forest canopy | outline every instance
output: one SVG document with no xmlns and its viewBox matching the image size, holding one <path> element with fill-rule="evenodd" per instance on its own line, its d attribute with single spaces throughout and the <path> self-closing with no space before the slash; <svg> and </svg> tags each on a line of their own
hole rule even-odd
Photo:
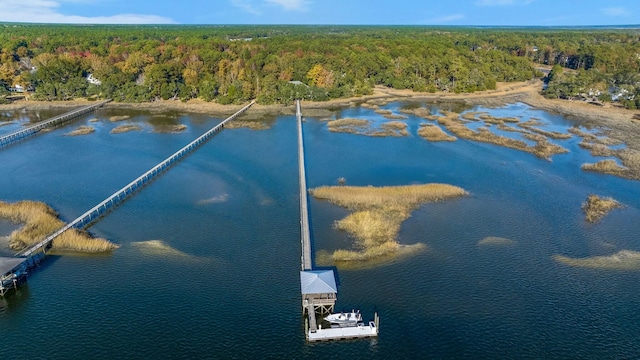
<svg viewBox="0 0 640 360">
<path fill-rule="evenodd" d="M 578 71 L 572 74 L 550 73 L 546 95 L 550 97 L 570 98 L 598 91 L 602 100 L 611 100 L 605 95 L 611 87 L 625 90 L 622 100 L 634 105 L 637 97 L 640 66 L 640 34 L 634 30 L 592 30 L 512 29 L 346 26 L 157 26 L 0 24 L 0 96 L 19 89 L 33 89 L 33 98 L 44 100 L 67 100 L 75 98 L 109 98 L 123 102 L 147 102 L 159 99 L 200 99 L 227 104 L 256 99 L 260 104 L 289 103 L 298 97 L 317 101 L 370 94 L 375 85 L 418 91 L 470 92 L 494 89 L 497 82 L 519 82 L 543 75 L 536 69 L 541 65 L 554 66 Z"/>
</svg>

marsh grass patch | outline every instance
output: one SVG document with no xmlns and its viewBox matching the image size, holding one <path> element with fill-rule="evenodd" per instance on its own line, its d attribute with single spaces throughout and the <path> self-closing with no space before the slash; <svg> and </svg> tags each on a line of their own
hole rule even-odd
<svg viewBox="0 0 640 360">
<path fill-rule="evenodd" d="M 131 118 L 131 116 L 129 115 L 121 115 L 117 116 L 111 116 L 109 119 L 109 121 L 113 122 L 117 122 L 127 120 Z"/>
<path fill-rule="evenodd" d="M 582 207 L 582 209 L 585 215 L 585 219 L 587 222 L 594 223 L 600 220 L 604 217 L 611 211 L 614 209 L 622 207 L 620 203 L 614 199 L 610 197 L 601 197 L 597 195 L 593 194 L 589 194 L 585 202 Z"/>
<path fill-rule="evenodd" d="M 365 119 L 345 118 L 329 121 L 327 124 L 329 131 L 376 137 L 397 137 L 408 136 L 409 134 L 407 130 L 408 125 L 405 123 L 397 121 L 392 121 L 383 123 L 377 128 L 373 126 L 371 121 Z"/>
<path fill-rule="evenodd" d="M 11 233 L 9 237 L 9 247 L 14 250 L 19 251 L 37 243 L 64 226 L 64 222 L 58 218 L 58 214 L 51 208 L 43 203 L 31 201 L 23 201 L 15 203 L 0 202 L 0 217 L 8 219 L 14 222 L 23 224 L 23 226 Z M 53 241 L 52 246 L 52 250 L 62 251 L 85 252 L 103 252 L 110 251 L 119 247 L 119 246 L 104 239 L 91 237 L 87 232 L 74 229 L 69 229 Z"/>
<path fill-rule="evenodd" d="M 70 132 L 64 135 L 69 136 L 76 136 L 87 135 L 95 132 L 95 128 L 94 128 L 90 126 L 79 126 L 79 127 Z"/>
<path fill-rule="evenodd" d="M 263 121 L 241 120 L 233 120 L 224 125 L 226 129 L 236 129 L 245 128 L 258 131 L 263 130 L 267 130 L 271 128 L 267 123 Z"/>
<path fill-rule="evenodd" d="M 171 134 L 180 133 L 185 131 L 188 129 L 187 125 L 181 124 L 165 124 L 161 125 L 158 125 L 154 126 L 154 132 L 157 133 L 167 133 Z"/>
<path fill-rule="evenodd" d="M 122 125 L 118 126 L 110 131 L 110 134 L 119 134 L 134 131 L 139 131 L 143 128 L 137 125 L 130 124 L 126 124 L 128 125 Z"/>
<path fill-rule="evenodd" d="M 426 184 L 422 185 L 378 187 L 325 186 L 310 190 L 311 195 L 318 199 L 328 201 L 336 205 L 344 207 L 353 212 L 333 225 L 338 229 L 346 232 L 355 239 L 354 249 L 342 249 L 334 251 L 332 258 L 333 262 L 348 261 L 364 261 L 398 253 L 401 247 L 397 240 L 401 224 L 410 216 L 411 212 L 423 204 L 441 201 L 468 195 L 465 190 L 455 186 L 444 184 Z"/>
<path fill-rule="evenodd" d="M 448 134 L 443 130 L 439 126 L 431 124 L 421 124 L 418 130 L 418 135 L 423 138 L 429 141 L 434 142 L 440 142 L 444 141 L 448 142 L 452 142 L 457 140 L 457 138 Z"/>
</svg>

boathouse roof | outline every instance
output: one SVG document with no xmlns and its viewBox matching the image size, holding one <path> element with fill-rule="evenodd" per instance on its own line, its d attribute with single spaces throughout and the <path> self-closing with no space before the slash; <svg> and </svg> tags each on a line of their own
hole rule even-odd
<svg viewBox="0 0 640 360">
<path fill-rule="evenodd" d="M 22 264 L 22 263 L 26 261 L 26 258 L 4 257 L 0 257 L 0 275 L 3 275 L 8 273 L 12 271 Z"/>
<path fill-rule="evenodd" d="M 314 294 L 333 293 L 337 293 L 337 288 L 335 280 L 335 276 L 333 270 L 314 270 L 310 271 L 300 271 L 301 289 L 301 294 Z"/>
</svg>

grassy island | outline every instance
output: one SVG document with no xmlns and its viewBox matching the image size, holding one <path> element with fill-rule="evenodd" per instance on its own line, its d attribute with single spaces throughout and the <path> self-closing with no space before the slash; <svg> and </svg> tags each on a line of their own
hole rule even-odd
<svg viewBox="0 0 640 360">
<path fill-rule="evenodd" d="M 608 214 L 613 209 L 621 207 L 620 203 L 612 198 L 604 198 L 593 194 L 589 194 L 587 199 L 582 208 L 585 214 L 585 218 L 587 222 L 594 223 L 598 221 Z"/>
<path fill-rule="evenodd" d="M 66 134 L 68 136 L 74 136 L 87 135 L 92 133 L 95 132 L 95 128 L 94 128 L 90 126 L 79 126 L 79 127 L 72 131 Z"/>
<path fill-rule="evenodd" d="M 411 212 L 423 204 L 442 201 L 467 195 L 465 190 L 455 186 L 444 184 L 426 184 L 422 185 L 377 187 L 364 187 L 344 186 L 320 187 L 310 191 L 315 198 L 325 200 L 354 212 L 335 224 L 336 228 L 345 231 L 356 239 L 355 250 L 336 250 L 332 257 L 334 261 L 348 261 L 369 260 L 396 253 L 400 247 L 397 238 L 401 224 L 410 216 Z"/>
<path fill-rule="evenodd" d="M 156 126 L 154 131 L 157 133 L 177 133 L 184 132 L 188 128 L 186 125 L 182 124 L 176 124 L 172 125 L 160 125 Z"/>
<path fill-rule="evenodd" d="M 43 239 L 48 235 L 63 227 L 65 223 L 59 219 L 57 213 L 51 208 L 44 203 L 31 201 L 23 201 L 15 203 L 0 202 L 0 217 L 8 219 L 15 222 L 24 224 L 21 228 L 11 233 L 9 237 L 9 247 L 14 250 L 19 251 L 28 247 Z M 74 229 L 70 229 L 54 240 L 52 246 L 53 250 L 64 251 L 94 253 L 110 251 L 119 247 L 119 246 L 104 239 L 98 238 L 92 238 L 88 233 Z"/>
<path fill-rule="evenodd" d="M 327 124 L 329 131 L 354 134 L 377 137 L 401 137 L 408 136 L 407 125 L 406 123 L 398 121 L 391 121 L 383 123 L 377 128 L 373 126 L 371 121 L 364 119 L 345 118 L 329 121 Z"/>
<path fill-rule="evenodd" d="M 427 140 L 433 142 L 438 142 L 445 141 L 452 142 L 457 140 L 457 138 L 449 135 L 445 132 L 439 127 L 435 125 L 429 124 L 421 124 L 418 131 L 418 135 Z"/>
<path fill-rule="evenodd" d="M 121 125 L 109 131 L 112 134 L 117 134 L 124 133 L 132 131 L 139 131 L 143 128 L 137 125 Z"/>
<path fill-rule="evenodd" d="M 505 123 L 513 123 L 520 120 L 516 118 L 497 118 L 482 114 L 476 120 L 475 113 L 461 114 L 454 112 L 443 112 L 444 116 L 432 115 L 429 110 L 424 108 L 404 109 L 404 113 L 412 114 L 432 121 L 436 121 L 454 135 L 460 138 L 497 145 L 530 153 L 542 158 L 550 160 L 553 155 L 569 152 L 568 150 L 549 141 L 547 137 L 558 138 L 562 138 L 561 134 L 549 132 L 534 128 L 531 122 L 519 123 L 524 128 L 518 131 L 523 133 L 523 137 L 537 144 L 531 146 L 524 141 L 494 134 L 488 127 L 482 127 L 475 131 L 464 125 L 470 121 L 484 121 L 485 124 L 494 124 L 499 126 L 503 129 L 508 129 L 513 132 L 513 128 L 505 126 Z M 429 137 L 441 139 L 445 141 L 451 141 L 455 138 L 435 133 L 442 129 L 434 129 L 433 125 L 425 124 L 419 131 L 419 135 L 429 140 Z"/>
</svg>

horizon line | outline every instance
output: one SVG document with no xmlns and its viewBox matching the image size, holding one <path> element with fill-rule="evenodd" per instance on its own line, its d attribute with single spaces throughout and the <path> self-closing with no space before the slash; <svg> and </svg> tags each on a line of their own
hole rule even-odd
<svg viewBox="0 0 640 360">
<path fill-rule="evenodd" d="M 71 26 L 164 26 L 168 27 L 209 26 L 285 26 L 298 27 L 311 26 L 334 26 L 357 27 L 425 27 L 464 28 L 562 28 L 602 28 L 615 29 L 619 28 L 634 29 L 640 29 L 640 24 L 620 24 L 598 25 L 484 25 L 460 24 L 456 25 L 450 24 L 332 24 L 328 23 L 324 24 L 277 24 L 245 23 L 239 24 L 230 23 L 224 24 L 208 23 L 194 24 L 184 23 L 159 23 L 155 24 L 151 23 L 58 23 L 36 22 L 6 22 L 0 21 L 0 25 L 54 25 L 58 26 L 62 25 Z"/>
</svg>

